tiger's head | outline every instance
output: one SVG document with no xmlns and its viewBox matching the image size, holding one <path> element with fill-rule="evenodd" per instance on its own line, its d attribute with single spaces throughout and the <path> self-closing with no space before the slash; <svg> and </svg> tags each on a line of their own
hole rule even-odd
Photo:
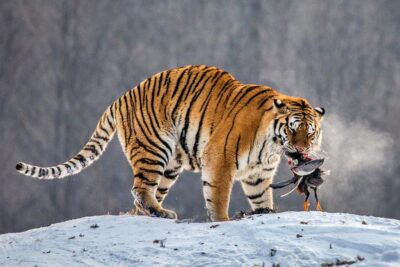
<svg viewBox="0 0 400 267">
<path fill-rule="evenodd" d="M 320 124 L 325 113 L 325 110 L 321 107 L 314 108 L 303 98 L 288 97 L 276 97 L 274 100 L 274 107 L 277 113 L 274 125 L 275 136 L 280 139 L 281 143 L 285 151 L 293 152 L 308 153 L 319 149 L 321 141 L 321 133 Z"/>
</svg>

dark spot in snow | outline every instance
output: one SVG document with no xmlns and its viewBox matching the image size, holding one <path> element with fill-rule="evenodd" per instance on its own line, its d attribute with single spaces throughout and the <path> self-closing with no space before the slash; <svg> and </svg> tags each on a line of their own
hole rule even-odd
<svg viewBox="0 0 400 267">
<path fill-rule="evenodd" d="M 296 238 L 300 238 L 303 237 L 301 234 L 296 234 Z"/>
<path fill-rule="evenodd" d="M 280 264 L 278 262 L 277 264 L 273 263 L 272 266 L 273 267 L 280 267 Z"/>
<path fill-rule="evenodd" d="M 344 260 L 336 259 L 336 262 L 329 262 L 323 263 L 320 265 L 326 267 L 333 266 L 350 265 L 355 263 L 358 261 L 356 260 Z"/>
<path fill-rule="evenodd" d="M 210 228 L 215 228 L 219 226 L 218 224 L 214 224 L 216 225 L 211 225 Z"/>
<path fill-rule="evenodd" d="M 270 248 L 270 256 L 272 257 L 276 255 L 277 250 L 272 248 L 271 250 Z"/>
<path fill-rule="evenodd" d="M 233 245 L 236 247 L 239 245 L 235 244 Z"/>
<path fill-rule="evenodd" d="M 84 235 L 83 234 L 79 234 L 79 237 L 84 237 Z"/>
<path fill-rule="evenodd" d="M 89 227 L 93 229 L 100 227 L 98 226 L 100 225 L 95 224 L 94 224 Z"/>
<path fill-rule="evenodd" d="M 309 222 L 304 221 L 300 221 L 300 224 L 308 224 Z"/>
<path fill-rule="evenodd" d="M 178 248 L 174 248 L 174 251 L 178 251 Z"/>
<path fill-rule="evenodd" d="M 206 252 L 201 252 L 201 255 L 206 255 Z"/>
<path fill-rule="evenodd" d="M 368 225 L 367 224 L 365 221 L 362 221 L 363 226 L 364 225 Z"/>
<path fill-rule="evenodd" d="M 74 239 L 75 239 L 75 236 L 72 236 L 68 238 L 69 240 Z"/>
<path fill-rule="evenodd" d="M 49 250 L 47 251 L 43 251 L 42 253 L 44 254 L 48 254 L 52 252 Z"/>
<path fill-rule="evenodd" d="M 199 242 L 200 245 L 204 245 L 204 242 Z"/>
<path fill-rule="evenodd" d="M 363 257 L 358 255 L 357 258 L 358 261 L 363 261 L 366 259 Z"/>
<path fill-rule="evenodd" d="M 88 250 L 84 248 L 80 251 L 85 252 L 89 251 Z"/>
<path fill-rule="evenodd" d="M 156 244 L 160 244 L 160 247 L 165 248 L 165 245 L 166 239 L 161 239 L 159 240 L 154 240 L 153 243 Z"/>
<path fill-rule="evenodd" d="M 175 223 L 189 223 L 187 224 L 192 223 L 193 223 L 194 220 L 192 219 L 184 219 L 178 220 L 179 219 L 175 220 Z"/>
<path fill-rule="evenodd" d="M 333 249 L 333 247 L 331 243 L 329 246 L 329 249 Z"/>
</svg>

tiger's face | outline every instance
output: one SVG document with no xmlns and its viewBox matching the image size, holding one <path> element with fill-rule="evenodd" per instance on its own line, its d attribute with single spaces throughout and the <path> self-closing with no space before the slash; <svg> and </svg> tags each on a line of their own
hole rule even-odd
<svg viewBox="0 0 400 267">
<path fill-rule="evenodd" d="M 321 141 L 321 133 L 320 124 L 325 111 L 322 107 L 312 108 L 307 101 L 301 98 L 287 98 L 283 99 L 275 99 L 274 104 L 278 114 L 275 131 L 280 139 L 285 151 L 293 152 L 308 153 L 319 149 Z"/>
</svg>

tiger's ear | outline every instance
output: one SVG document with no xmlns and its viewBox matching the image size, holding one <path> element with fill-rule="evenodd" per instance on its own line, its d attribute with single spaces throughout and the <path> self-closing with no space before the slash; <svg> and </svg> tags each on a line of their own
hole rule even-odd
<svg viewBox="0 0 400 267">
<path fill-rule="evenodd" d="M 283 114 L 287 113 L 287 107 L 286 105 L 282 100 L 278 99 L 274 99 L 274 105 L 275 109 L 279 112 L 277 113 Z"/>
<path fill-rule="evenodd" d="M 317 107 L 313 109 L 319 114 L 320 118 L 321 121 L 325 113 L 325 109 L 321 107 Z"/>
</svg>

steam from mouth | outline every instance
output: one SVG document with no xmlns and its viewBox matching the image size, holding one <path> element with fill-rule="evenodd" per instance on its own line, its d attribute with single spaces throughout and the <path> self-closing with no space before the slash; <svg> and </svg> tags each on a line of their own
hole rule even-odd
<svg viewBox="0 0 400 267">
<path fill-rule="evenodd" d="M 326 179 L 326 182 L 322 188 L 322 194 L 324 195 L 325 205 L 329 210 L 333 211 L 354 212 L 364 214 L 382 214 L 381 206 L 385 197 L 385 179 L 395 179 L 389 176 L 394 165 L 393 138 L 387 133 L 371 127 L 368 123 L 360 121 L 347 121 L 336 115 L 327 115 L 323 124 L 323 133 L 322 148 L 326 150 L 329 156 L 326 160 L 324 168 L 332 170 L 331 176 Z"/>
</svg>

